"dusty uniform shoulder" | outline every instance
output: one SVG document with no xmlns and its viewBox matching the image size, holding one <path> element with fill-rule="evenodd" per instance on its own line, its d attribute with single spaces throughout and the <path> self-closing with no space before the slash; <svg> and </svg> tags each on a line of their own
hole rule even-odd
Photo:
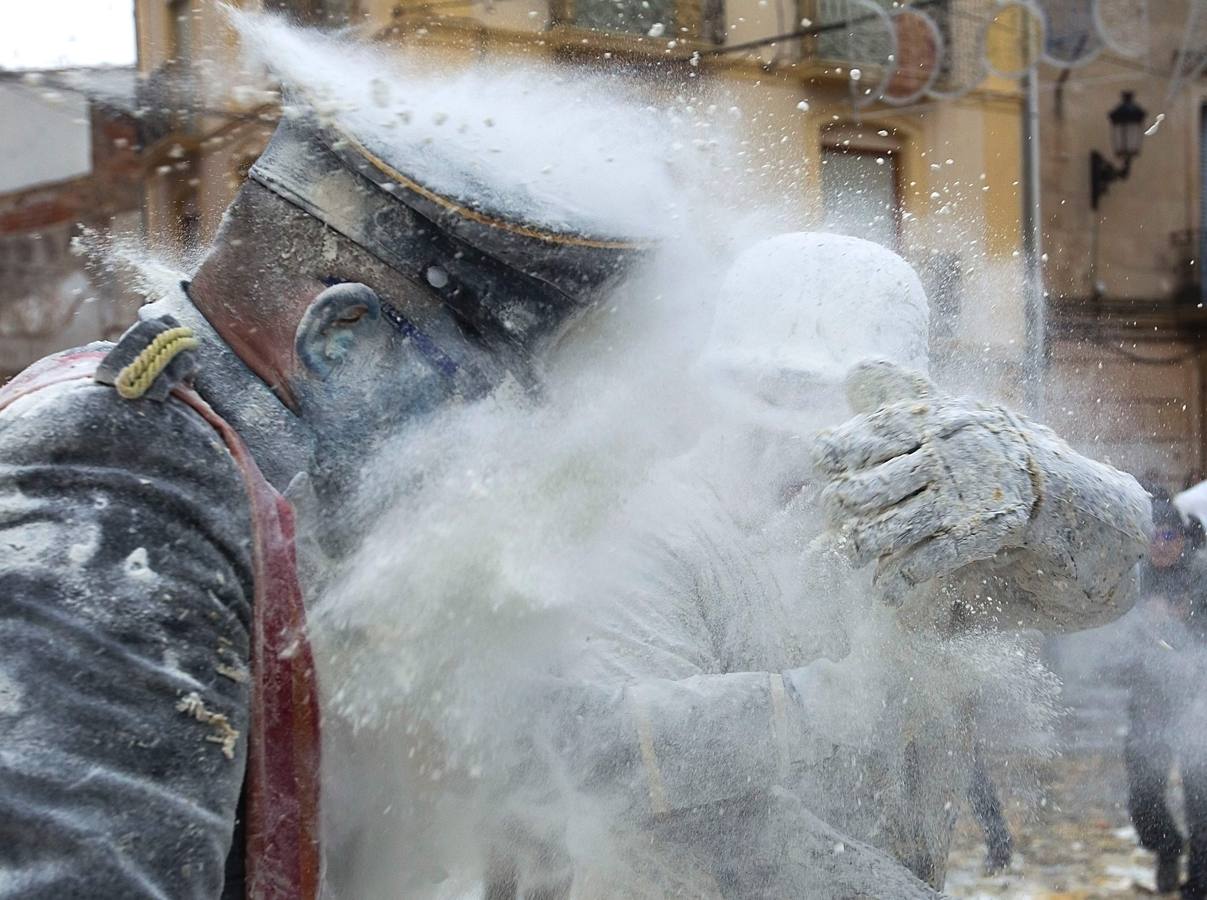
<svg viewBox="0 0 1207 900">
<path fill-rule="evenodd" d="M 112 385 L 124 399 L 148 399 L 163 402 L 175 387 L 190 385 L 198 370 L 195 353 L 198 342 L 191 329 L 183 326 L 171 316 L 165 316 L 139 321 L 126 332 L 98 366 L 95 377 L 98 383 Z"/>
<path fill-rule="evenodd" d="M 7 825 L 0 846 L 0 898 L 216 896 L 233 880 L 225 868 L 243 776 L 248 724 L 248 672 L 252 587 L 250 506 L 238 467 L 218 434 L 195 409 L 169 395 L 174 386 L 186 383 L 195 364 L 181 345 L 164 350 L 175 324 L 158 321 L 138 324 L 115 345 L 73 351 L 41 364 L 44 380 L 14 380 L 16 398 L 0 414 L 0 607 L 0 731 L 6 739 L 0 758 L 0 821 Z M 106 354 L 93 380 L 91 350 Z M 89 363 L 72 372 L 69 363 L 82 358 Z"/>
</svg>

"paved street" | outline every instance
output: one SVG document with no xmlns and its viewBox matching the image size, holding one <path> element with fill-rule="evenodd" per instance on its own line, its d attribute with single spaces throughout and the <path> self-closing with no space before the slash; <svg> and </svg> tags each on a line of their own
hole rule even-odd
<svg viewBox="0 0 1207 900">
<path fill-rule="evenodd" d="M 948 880 L 948 893 L 957 898 L 991 898 L 1095 900 L 1152 896 L 1152 874 L 1148 854 L 1138 848 L 1127 818 L 1122 768 L 1117 756 L 1071 752 L 1043 767 L 1047 793 L 1041 806 L 1029 812 L 1012 803 L 1009 812 L 1015 843 L 1015 861 L 1008 872 L 995 876 L 983 876 L 984 845 L 979 831 L 970 816 L 961 819 Z"/>
<path fill-rule="evenodd" d="M 1150 855 L 1138 848 L 1126 811 L 1126 788 L 1120 753 L 1125 723 L 1123 690 L 1096 676 L 1084 660 L 1093 659 L 1099 643 L 1091 637 L 1073 642 L 1065 660 L 1055 667 L 1065 675 L 1065 701 L 1071 708 L 1060 729 L 1062 749 L 1060 755 L 1040 767 L 1040 796 L 1029 803 L 1003 796 L 1015 841 L 1015 860 L 1009 871 L 993 877 L 981 873 L 985 850 L 979 829 L 968 813 L 960 818 L 947 886 L 949 893 L 956 898 L 1014 898 L 1020 900 L 1100 900 L 1154 896 Z"/>
</svg>

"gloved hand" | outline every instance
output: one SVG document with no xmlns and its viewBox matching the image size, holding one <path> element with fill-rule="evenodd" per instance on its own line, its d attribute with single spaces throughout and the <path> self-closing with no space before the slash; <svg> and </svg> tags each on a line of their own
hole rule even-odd
<svg viewBox="0 0 1207 900">
<path fill-rule="evenodd" d="M 1040 491 L 1027 427 L 1007 409 L 943 394 L 926 377 L 882 360 L 858 364 L 847 378 L 848 399 L 858 415 L 840 427 L 820 434 L 815 449 L 815 464 L 828 481 L 821 498 L 829 520 L 849 542 L 849 548 L 858 565 L 878 560 L 876 581 L 887 601 L 895 605 L 915 586 L 1012 547 L 1022 546 Z"/>
<path fill-rule="evenodd" d="M 1119 617 L 1135 600 L 1135 566 L 1148 547 L 1152 526 L 1149 497 L 1130 475 L 1078 454 L 1050 430 L 1000 407 L 943 394 L 925 377 L 881 360 L 857 365 L 848 377 L 847 395 L 858 416 L 819 438 L 815 449 L 816 465 L 828 482 L 821 497 L 832 523 L 849 538 L 848 546 L 859 563 L 877 560 L 876 580 L 886 601 L 897 606 L 918 586 L 936 579 L 952 589 L 967 621 L 983 627 L 1036 628 L 1049 633 L 1098 626 Z"/>
</svg>

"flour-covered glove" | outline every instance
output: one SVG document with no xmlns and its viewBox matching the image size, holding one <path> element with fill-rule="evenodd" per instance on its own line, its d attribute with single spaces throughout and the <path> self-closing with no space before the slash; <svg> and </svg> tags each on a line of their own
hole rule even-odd
<svg viewBox="0 0 1207 900">
<path fill-rule="evenodd" d="M 925 377 L 879 360 L 859 365 L 848 378 L 848 396 L 859 415 L 842 426 L 818 437 L 817 466 L 831 478 L 822 495 L 827 514 L 850 543 L 852 554 L 859 564 L 880 560 L 877 578 L 888 600 L 899 601 L 907 588 L 1022 543 L 1039 491 L 1029 463 L 1031 455 L 1022 424 L 1007 410 L 943 395 Z"/>
<path fill-rule="evenodd" d="M 856 418 L 819 436 L 815 451 L 816 465 L 828 482 L 821 497 L 831 523 L 845 536 L 857 563 L 877 562 L 876 580 L 885 600 L 896 605 L 919 584 L 961 573 L 982 609 L 994 613 L 996 624 L 1059 630 L 1109 621 L 1131 605 L 1130 570 L 1146 549 L 1150 518 L 1147 497 L 1131 477 L 1077 454 L 1050 431 L 1001 407 L 944 394 L 923 376 L 882 360 L 858 364 L 848 376 L 847 393 Z"/>
</svg>

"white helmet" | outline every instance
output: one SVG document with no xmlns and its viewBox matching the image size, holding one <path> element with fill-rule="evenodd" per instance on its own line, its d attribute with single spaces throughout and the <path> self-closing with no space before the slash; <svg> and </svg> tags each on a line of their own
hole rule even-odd
<svg viewBox="0 0 1207 900">
<path fill-rule="evenodd" d="M 798 232 L 780 235 L 757 243 L 740 254 L 723 282 L 710 337 L 701 359 L 703 366 L 746 380 L 785 377 L 816 383 L 839 385 L 852 365 L 870 357 L 883 358 L 923 372 L 927 371 L 929 304 L 917 274 L 901 257 L 879 245 L 861 239 L 829 233 Z"/>
</svg>

